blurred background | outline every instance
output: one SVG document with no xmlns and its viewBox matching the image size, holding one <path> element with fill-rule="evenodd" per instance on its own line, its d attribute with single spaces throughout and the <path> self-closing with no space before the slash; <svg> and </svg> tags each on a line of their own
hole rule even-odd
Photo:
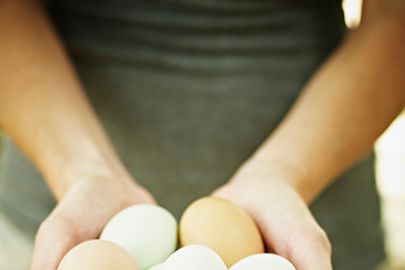
<svg viewBox="0 0 405 270">
<path fill-rule="evenodd" d="M 377 142 L 375 148 L 377 154 L 376 165 L 376 172 L 377 182 L 382 204 L 383 225 L 385 229 L 386 237 L 386 249 L 391 269 L 400 270 L 405 269 L 405 249 L 404 245 L 405 241 L 405 114 L 403 111 L 400 116 L 395 120 L 389 128 Z"/>
<path fill-rule="evenodd" d="M 386 132 L 380 137 L 375 146 L 377 156 L 376 163 L 376 169 L 377 183 L 381 197 L 382 207 L 382 226 L 384 227 L 386 235 L 386 247 L 388 258 L 387 264 L 383 266 L 384 269 L 397 270 L 405 270 L 405 168 L 405 112 L 403 112 L 392 124 Z M 359 25 L 361 18 L 361 12 L 362 0 L 344 0 L 342 6 L 345 12 L 345 17 L 346 23 L 349 28 L 354 29 Z M 3 136 L 0 129 L 0 137 Z M 1 150 L 1 139 L 0 141 L 0 152 Z"/>
<path fill-rule="evenodd" d="M 387 264 L 385 268 L 396 270 L 405 270 L 405 167 L 405 112 L 403 111 L 395 121 L 391 125 L 385 133 L 380 137 L 375 146 L 376 156 L 376 171 L 377 183 L 381 199 L 382 215 L 382 226 L 384 227 L 386 236 L 386 248 L 388 259 Z M 345 14 L 345 18 L 347 26 L 352 29 L 356 28 L 359 24 L 361 19 L 361 12 L 362 0 L 344 0 L 342 4 Z"/>
</svg>

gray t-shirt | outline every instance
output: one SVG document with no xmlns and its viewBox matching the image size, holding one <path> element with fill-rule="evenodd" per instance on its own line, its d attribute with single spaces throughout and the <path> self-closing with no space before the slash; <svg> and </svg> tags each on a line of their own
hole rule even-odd
<svg viewBox="0 0 405 270">
<path fill-rule="evenodd" d="M 234 172 L 257 148 L 282 120 L 313 71 L 338 44 L 346 32 L 339 0 L 292 0 L 286 1 L 254 0 L 48 0 L 48 9 L 72 57 L 89 97 L 124 163 L 139 183 L 150 190 L 160 204 L 170 210 L 178 219 L 187 206 L 197 198 L 208 195 L 217 187 L 227 182 Z M 373 156 L 369 155 L 333 184 L 310 206 L 315 217 L 328 234 L 333 246 L 333 264 L 335 270 L 365 270 L 375 266 L 384 256 L 382 235 L 379 222 L 379 202 L 375 187 L 373 168 Z M 38 172 L 8 139 L 2 161 L 0 196 L 0 202 L 6 216 L 17 226 L 33 237 L 40 223 L 55 205 L 55 201 Z"/>
</svg>

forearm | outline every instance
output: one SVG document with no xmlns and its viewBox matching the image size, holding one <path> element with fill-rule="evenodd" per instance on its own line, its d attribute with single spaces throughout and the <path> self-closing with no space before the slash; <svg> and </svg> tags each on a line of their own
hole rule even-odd
<svg viewBox="0 0 405 270">
<path fill-rule="evenodd" d="M 405 68 L 405 17 L 400 14 L 386 14 L 365 19 L 361 26 L 347 38 L 342 45 L 318 71 L 309 82 L 286 118 L 274 133 L 262 146 L 247 164 L 272 178 L 283 179 L 291 184 L 307 202 L 311 201 L 332 179 L 370 150 L 375 140 L 388 126 L 399 113 L 405 104 L 405 80 L 403 76 Z"/>
<path fill-rule="evenodd" d="M 97 173 L 107 176 L 111 174 L 121 175 L 126 178 L 126 173 L 119 161 L 106 135 L 82 90 L 77 77 L 62 46 L 37 2 L 30 0 L 19 0 L 17 1 L 6 1 L 0 5 L 0 124 L 4 129 L 37 166 L 45 177 L 56 197 L 60 199 L 74 182 L 89 173 Z"/>
</svg>

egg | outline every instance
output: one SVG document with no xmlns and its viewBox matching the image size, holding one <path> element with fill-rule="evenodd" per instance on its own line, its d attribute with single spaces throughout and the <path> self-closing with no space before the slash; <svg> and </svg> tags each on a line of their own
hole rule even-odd
<svg viewBox="0 0 405 270">
<path fill-rule="evenodd" d="M 165 209 L 155 205 L 145 204 L 141 204 L 126 208 L 113 217 L 107 224 L 101 234 L 100 239 L 108 240 L 118 244 L 127 249 L 137 263 L 140 270 L 144 270 L 162 262 L 172 254 L 177 247 L 177 223 L 172 214 Z"/>
<path fill-rule="evenodd" d="M 296 270 L 292 263 L 283 257 L 275 254 L 265 253 L 267 254 L 258 254 L 252 255 L 241 260 L 232 266 L 229 270 Z"/>
<path fill-rule="evenodd" d="M 180 242 L 182 246 L 193 244 L 200 244 L 208 247 L 215 251 L 223 260 L 228 268 L 238 261 L 250 255 L 264 252 L 264 245 L 259 231 L 254 221 L 244 210 L 232 203 L 226 200 L 212 197 L 206 197 L 198 200 L 191 204 L 186 210 L 181 218 L 179 231 L 180 237 Z"/>
<path fill-rule="evenodd" d="M 160 270 L 163 264 L 164 263 L 160 263 L 148 269 L 149 270 Z"/>
<path fill-rule="evenodd" d="M 219 255 L 209 248 L 205 246 L 199 245 L 188 245 L 188 246 L 181 248 L 171 255 L 163 264 L 160 270 L 228 270 L 225 264 L 222 260 Z"/>
<path fill-rule="evenodd" d="M 57 270 L 138 270 L 137 264 L 128 251 L 116 244 L 108 241 L 100 240 L 91 240 L 82 243 L 70 250 L 62 260 Z"/>
</svg>

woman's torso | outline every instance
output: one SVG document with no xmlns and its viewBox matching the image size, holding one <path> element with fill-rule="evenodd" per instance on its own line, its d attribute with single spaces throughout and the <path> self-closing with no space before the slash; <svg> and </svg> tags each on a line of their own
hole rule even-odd
<svg viewBox="0 0 405 270">
<path fill-rule="evenodd" d="M 314 70 L 337 45 L 345 33 L 340 2 L 333 0 L 314 1 L 296 0 L 285 1 L 173 0 L 49 0 L 48 8 L 77 68 L 88 95 L 124 163 L 137 180 L 154 194 L 158 202 L 179 217 L 186 206 L 199 197 L 208 195 L 214 189 L 228 180 L 239 166 L 246 160 L 281 121 Z M 374 265 L 383 255 L 378 212 L 378 200 L 374 186 L 372 157 L 369 157 L 329 188 L 311 207 L 315 216 L 328 233 L 334 247 L 334 268 L 365 269 Z M 2 184 L 0 199 L 5 213 L 18 224 L 34 233 L 40 221 L 49 211 L 55 202 L 40 177 L 20 153 L 9 142 L 3 159 Z"/>
</svg>

